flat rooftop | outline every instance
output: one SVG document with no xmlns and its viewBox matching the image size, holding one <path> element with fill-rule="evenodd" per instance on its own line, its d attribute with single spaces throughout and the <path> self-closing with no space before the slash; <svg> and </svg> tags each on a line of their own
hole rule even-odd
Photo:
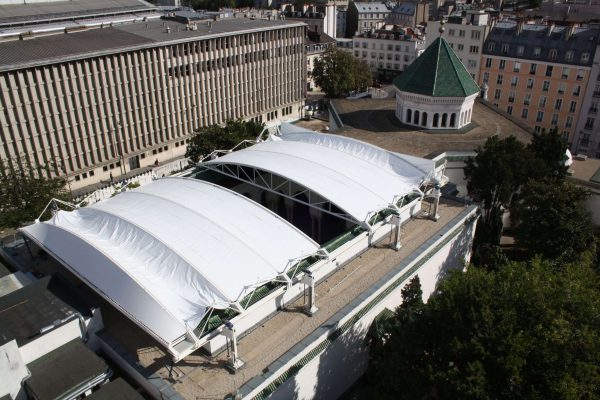
<svg viewBox="0 0 600 400">
<path fill-rule="evenodd" d="M 27 4 L 12 4 L 0 0 L 0 26 L 34 23 L 48 22 L 56 20 L 63 20 L 69 18 L 81 18 L 98 15 L 140 11 L 147 11 L 157 9 L 153 5 L 141 0 L 80 0 L 58 1 L 32 2 L 27 2 Z"/>
<path fill-rule="evenodd" d="M 197 22 L 198 30 L 186 30 L 186 24 L 170 20 L 151 20 L 147 22 L 126 24 L 70 33 L 63 33 L 52 35 L 36 37 L 30 39 L 0 42 L 0 71 L 4 71 L 74 60 L 79 59 L 153 47 L 246 32 L 267 30 L 279 27 L 298 26 L 306 26 L 303 23 L 279 20 L 274 21 L 239 18 L 234 18 L 216 21 L 212 21 L 210 26 L 205 22 Z"/>
<path fill-rule="evenodd" d="M 397 267 L 400 263 L 464 210 L 465 205 L 442 199 L 439 211 L 441 218 L 438 222 L 419 218 L 410 220 L 402 229 L 402 248 L 398 251 L 390 250 L 387 239 L 378 243 L 341 268 L 319 284 L 316 289 L 318 312 L 310 318 L 301 311 L 304 303 L 302 297 L 284 309 L 240 339 L 238 343 L 239 355 L 247 364 L 234 375 L 226 369 L 226 351 L 212 359 L 198 351 L 176 364 L 171 375 L 168 368 L 171 358 L 151 337 L 115 309 L 108 305 L 101 307 L 106 331 L 126 348 L 142 366 L 173 385 L 173 389 L 186 399 L 221 399 L 253 378 L 264 373 L 269 365 L 322 325 L 353 300 L 377 283 L 384 275 Z"/>
<path fill-rule="evenodd" d="M 381 99 L 333 100 L 334 105 L 345 127 L 333 133 L 358 139 L 381 147 L 391 151 L 427 158 L 448 151 L 471 151 L 484 144 L 488 137 L 495 135 L 504 138 L 514 134 L 521 142 L 528 143 L 533 135 L 527 130 L 499 112 L 477 101 L 475 103 L 472 115 L 472 124 L 466 128 L 457 132 L 447 131 L 427 131 L 405 126 L 399 122 L 395 116 L 396 98 Z"/>
</svg>

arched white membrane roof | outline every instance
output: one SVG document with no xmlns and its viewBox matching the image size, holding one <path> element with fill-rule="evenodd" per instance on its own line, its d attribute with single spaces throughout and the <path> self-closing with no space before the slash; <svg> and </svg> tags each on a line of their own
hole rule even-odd
<svg viewBox="0 0 600 400">
<path fill-rule="evenodd" d="M 50 220 L 23 228 L 25 233 L 44 248 L 56 256 L 130 316 L 167 344 L 185 334 L 186 326 L 194 329 L 209 307 L 225 308 L 236 301 L 250 289 L 275 278 L 293 264 L 296 258 L 316 252 L 319 246 L 304 234 L 272 212 L 238 194 L 209 183 L 193 179 L 177 178 L 164 178 L 135 190 L 125 192 L 106 201 L 70 212 L 60 211 Z"/>
<path fill-rule="evenodd" d="M 313 191 L 335 204 L 358 221 L 366 221 L 371 214 L 392 204 L 396 196 L 400 196 L 419 188 L 421 183 L 430 173 L 380 148 L 350 139 L 329 135 L 318 134 L 308 131 L 284 134 L 280 138 L 276 138 L 224 156 L 205 164 L 236 164 L 265 170 L 280 175 Z"/>
</svg>

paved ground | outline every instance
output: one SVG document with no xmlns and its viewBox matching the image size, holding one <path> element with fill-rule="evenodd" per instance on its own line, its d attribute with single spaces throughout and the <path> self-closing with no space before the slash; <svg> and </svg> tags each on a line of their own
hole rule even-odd
<svg viewBox="0 0 600 400">
<path fill-rule="evenodd" d="M 389 150 L 424 157 L 438 154 L 445 151 L 462 151 L 473 150 L 484 143 L 487 138 L 493 135 L 504 137 L 514 135 L 525 143 L 531 139 L 531 134 L 507 118 L 486 106 L 476 102 L 473 112 L 473 123 L 469 127 L 458 132 L 454 131 L 423 131 L 402 125 L 396 118 L 394 114 L 395 106 L 395 98 L 385 99 L 336 100 L 332 102 L 346 127 L 333 133 L 351 137 L 375 144 Z M 300 121 L 298 125 L 305 126 Z"/>
</svg>

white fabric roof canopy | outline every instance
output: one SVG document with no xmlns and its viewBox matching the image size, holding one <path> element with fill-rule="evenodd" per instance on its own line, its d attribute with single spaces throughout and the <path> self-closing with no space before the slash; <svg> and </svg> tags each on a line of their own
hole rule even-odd
<svg viewBox="0 0 600 400">
<path fill-rule="evenodd" d="M 317 134 L 310 131 L 300 132 L 300 128 L 294 127 L 297 132 L 285 134 L 285 129 L 282 136 L 221 157 L 205 164 L 233 164 L 247 166 L 264 170 L 280 175 L 305 187 L 319 194 L 339 207 L 358 221 L 366 221 L 371 212 L 381 210 L 393 203 L 395 197 L 406 194 L 419 187 L 420 183 L 428 176 L 429 172 L 391 153 L 377 147 L 351 139 L 331 135 Z"/>
<path fill-rule="evenodd" d="M 180 178 L 164 178 L 138 189 L 126 192 L 98 204 L 70 212 L 60 211 L 49 221 L 32 225 L 22 229 L 29 237 L 62 260 L 79 275 L 168 345 L 185 333 L 186 325 L 193 329 L 198 323 L 208 307 L 224 308 L 236 301 L 251 288 L 273 279 L 294 263 L 294 259 L 317 251 L 319 246 L 300 231 L 265 208 L 231 191 L 199 180 Z"/>
</svg>

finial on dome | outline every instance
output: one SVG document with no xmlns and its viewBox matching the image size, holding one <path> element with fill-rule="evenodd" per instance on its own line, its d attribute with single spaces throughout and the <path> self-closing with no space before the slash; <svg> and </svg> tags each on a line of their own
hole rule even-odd
<svg viewBox="0 0 600 400">
<path fill-rule="evenodd" d="M 440 37 L 442 36 L 445 30 L 444 26 L 445 22 L 443 19 L 440 21 L 439 34 L 440 32 Z"/>
</svg>

